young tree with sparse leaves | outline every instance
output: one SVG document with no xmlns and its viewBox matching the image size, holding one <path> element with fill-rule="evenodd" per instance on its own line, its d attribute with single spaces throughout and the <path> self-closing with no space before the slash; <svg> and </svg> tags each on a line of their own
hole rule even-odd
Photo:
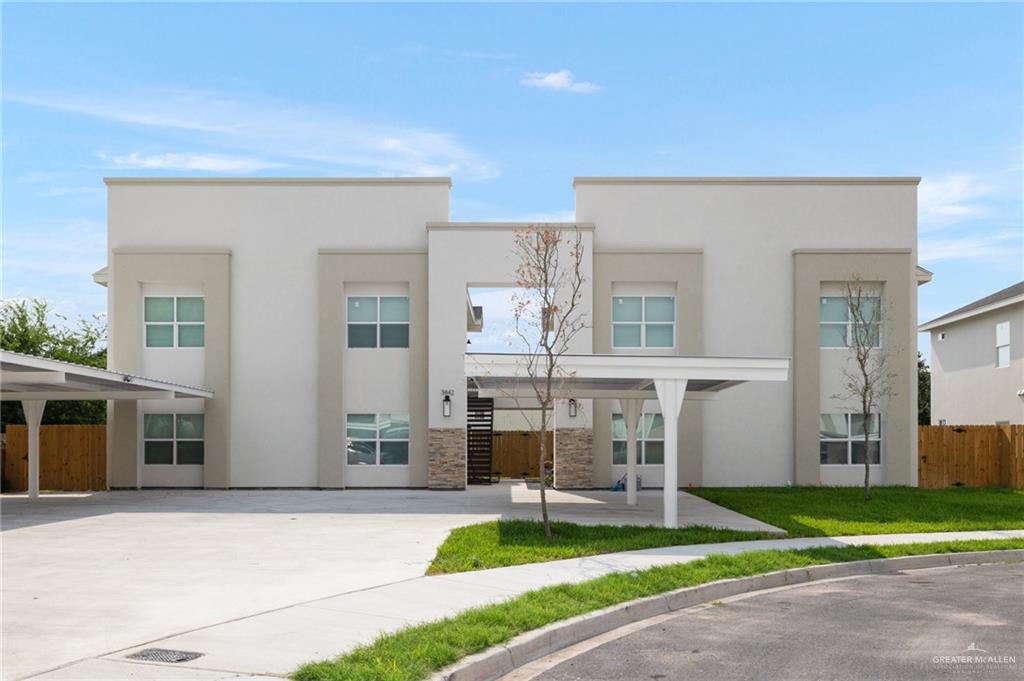
<svg viewBox="0 0 1024 681">
<path fill-rule="evenodd" d="M 843 370 L 845 394 L 840 397 L 857 401 L 857 415 L 861 416 L 864 451 L 864 500 L 870 500 L 870 467 L 874 452 L 873 445 L 877 444 L 870 439 L 872 418 L 879 418 L 889 399 L 895 395 L 895 373 L 890 370 L 890 362 L 899 349 L 883 347 L 883 322 L 884 316 L 881 298 L 872 290 L 863 284 L 858 276 L 846 283 L 846 301 L 851 327 L 848 340 L 851 356 Z"/>
<path fill-rule="evenodd" d="M 557 398 L 562 392 L 562 385 L 568 374 L 563 370 L 560 359 L 568 352 L 574 336 L 587 327 L 585 316 L 581 309 L 584 280 L 582 268 L 584 249 L 581 231 L 575 229 L 568 235 L 564 230 L 543 225 L 532 225 L 514 231 L 515 285 L 521 290 L 512 298 L 516 333 L 523 346 L 522 365 L 540 409 L 538 437 L 539 444 L 540 495 L 543 526 L 548 541 L 552 538 L 546 499 L 546 471 L 547 447 L 546 436 Z"/>
</svg>

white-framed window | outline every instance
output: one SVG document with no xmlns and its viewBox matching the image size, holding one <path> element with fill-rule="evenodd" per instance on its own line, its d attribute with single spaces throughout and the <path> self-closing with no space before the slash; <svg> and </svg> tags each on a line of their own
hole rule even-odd
<svg viewBox="0 0 1024 681">
<path fill-rule="evenodd" d="M 675 296 L 612 296 L 612 348 L 659 348 L 670 349 L 675 347 Z"/>
<path fill-rule="evenodd" d="M 645 413 L 641 415 L 637 431 L 637 464 L 642 465 L 662 465 L 664 461 L 664 422 L 661 413 Z M 625 465 L 627 461 L 627 429 L 622 413 L 613 413 L 612 418 L 612 464 L 617 465 Z"/>
<path fill-rule="evenodd" d="M 204 413 L 144 413 L 143 418 L 143 462 L 147 465 L 204 465 Z"/>
<path fill-rule="evenodd" d="M 408 414 L 388 413 L 348 413 L 346 417 L 347 465 L 408 465 L 410 426 Z"/>
<path fill-rule="evenodd" d="M 819 336 L 821 348 L 851 348 L 856 338 L 855 333 L 863 334 L 861 338 L 869 339 L 872 347 L 880 347 L 881 307 L 880 297 L 861 297 L 861 316 L 866 322 L 862 325 L 857 325 L 852 318 L 849 300 L 844 296 L 822 296 L 820 300 L 820 332 Z"/>
<path fill-rule="evenodd" d="M 205 321 L 204 298 L 199 296 L 144 296 L 145 348 L 203 348 L 205 341 Z"/>
<path fill-rule="evenodd" d="M 1008 367 L 1010 364 L 1010 325 L 1009 321 L 996 323 L 996 357 L 995 366 L 998 368 Z"/>
<path fill-rule="evenodd" d="M 865 420 L 862 414 L 835 413 L 831 414 L 820 414 L 820 465 L 833 465 L 864 464 L 865 456 L 865 444 L 864 440 Z M 872 413 L 867 421 L 868 438 L 867 449 L 871 464 L 881 464 L 881 415 Z"/>
<path fill-rule="evenodd" d="M 347 301 L 347 343 L 349 348 L 409 348 L 409 298 L 405 296 L 348 296 Z"/>
</svg>

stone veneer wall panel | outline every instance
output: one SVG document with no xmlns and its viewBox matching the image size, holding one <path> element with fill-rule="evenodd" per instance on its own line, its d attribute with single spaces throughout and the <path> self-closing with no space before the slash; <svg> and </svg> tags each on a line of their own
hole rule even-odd
<svg viewBox="0 0 1024 681">
<path fill-rule="evenodd" d="M 466 459 L 467 434 L 465 428 L 430 428 L 428 435 L 428 472 L 427 483 L 429 489 L 465 489 L 467 476 Z"/>
<path fill-rule="evenodd" d="M 594 443 L 593 430 L 589 428 L 558 428 L 555 434 L 555 457 L 554 486 L 560 489 L 584 489 L 593 487 L 593 466 L 594 456 L 593 447 Z"/>
</svg>

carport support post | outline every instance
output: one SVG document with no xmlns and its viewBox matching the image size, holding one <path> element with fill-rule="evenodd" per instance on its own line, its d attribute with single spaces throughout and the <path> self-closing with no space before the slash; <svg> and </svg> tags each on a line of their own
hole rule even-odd
<svg viewBox="0 0 1024 681">
<path fill-rule="evenodd" d="M 21 400 L 27 428 L 28 440 L 28 475 L 27 486 L 28 496 L 31 500 L 39 497 L 40 447 L 39 437 L 41 421 L 46 402 L 45 400 Z"/>
<path fill-rule="evenodd" d="M 668 528 L 678 528 L 677 492 L 678 484 L 678 421 L 686 390 L 687 380 L 673 379 L 658 379 L 654 381 L 664 424 L 664 480 L 663 484 L 664 526 Z"/>
<path fill-rule="evenodd" d="M 626 453 L 627 463 L 626 484 L 627 506 L 637 506 L 637 435 L 638 423 L 642 410 L 643 401 L 639 399 L 619 399 L 620 407 L 625 422 L 627 433 L 627 448 Z"/>
</svg>

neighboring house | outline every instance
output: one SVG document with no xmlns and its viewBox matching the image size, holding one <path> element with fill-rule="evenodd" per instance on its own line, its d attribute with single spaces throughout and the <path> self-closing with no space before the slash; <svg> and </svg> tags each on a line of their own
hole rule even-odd
<svg viewBox="0 0 1024 681">
<path fill-rule="evenodd" d="M 470 288 L 509 285 L 514 279 L 510 255 L 515 223 L 449 222 L 450 179 L 262 179 L 110 178 L 108 184 L 108 265 L 94 277 L 108 287 L 109 361 L 113 369 L 212 388 L 215 398 L 187 403 L 111 403 L 108 475 L 113 487 L 157 486 L 254 487 L 463 487 L 465 434 L 468 400 L 464 362 L 467 331 L 480 328 L 481 314 L 467 298 Z M 851 400 L 836 399 L 849 349 L 843 283 L 857 277 L 874 289 L 885 313 L 880 339 L 897 382 L 894 396 L 870 430 L 882 443 L 873 479 L 884 484 L 916 484 L 916 358 L 913 354 L 918 285 L 929 278 L 916 264 L 917 178 L 575 178 L 576 221 L 549 227 L 583 232 L 584 306 L 593 330 L 579 338 L 574 352 L 601 354 L 721 355 L 793 358 L 789 382 L 745 384 L 682 410 L 677 485 L 859 484 L 862 479 L 861 425 Z M 586 463 L 559 484 L 570 487 L 605 487 L 622 477 L 624 443 L 613 400 L 581 400 L 573 431 L 587 433 Z M 645 405 L 639 470 L 647 486 L 663 485 L 661 423 L 656 400 Z M 556 470 L 580 451 L 556 448 Z"/>
<path fill-rule="evenodd" d="M 933 425 L 960 425 L 1003 423 L 1024 424 L 1024 280 L 919 326 L 919 331 L 931 333 L 931 420 Z"/>
</svg>

